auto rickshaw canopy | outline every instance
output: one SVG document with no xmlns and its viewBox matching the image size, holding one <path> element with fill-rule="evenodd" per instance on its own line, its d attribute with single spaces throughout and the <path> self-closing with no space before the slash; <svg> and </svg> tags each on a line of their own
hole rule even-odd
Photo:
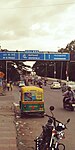
<svg viewBox="0 0 75 150">
<path fill-rule="evenodd" d="M 26 87 L 22 87 L 21 90 L 21 100 L 24 101 L 43 101 L 44 99 L 44 95 L 43 97 L 44 92 L 43 89 L 35 86 L 24 86 Z M 31 99 L 28 99 L 29 96 L 31 96 Z"/>
</svg>

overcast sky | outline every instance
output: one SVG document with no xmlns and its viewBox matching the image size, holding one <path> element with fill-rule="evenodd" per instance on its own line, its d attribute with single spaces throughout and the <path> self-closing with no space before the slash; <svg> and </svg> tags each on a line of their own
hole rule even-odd
<svg viewBox="0 0 75 150">
<path fill-rule="evenodd" d="M 64 48 L 69 43 L 73 40 L 75 40 L 75 0 L 0 0 L 0 44 L 3 50 L 5 48 L 9 50 L 28 50 L 32 49 L 36 50 L 55 51 L 62 47 Z"/>
</svg>

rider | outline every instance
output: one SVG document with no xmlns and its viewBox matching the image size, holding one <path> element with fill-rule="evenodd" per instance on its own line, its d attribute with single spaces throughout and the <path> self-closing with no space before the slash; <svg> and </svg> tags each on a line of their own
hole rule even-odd
<svg viewBox="0 0 75 150">
<path fill-rule="evenodd" d="M 65 91 L 63 95 L 64 97 L 63 102 L 69 103 L 67 102 L 72 101 L 74 100 L 74 93 L 71 89 L 71 87 L 68 87 L 67 91 L 66 92 Z"/>
<path fill-rule="evenodd" d="M 42 81 L 40 79 L 38 82 L 39 87 L 42 88 Z"/>
</svg>

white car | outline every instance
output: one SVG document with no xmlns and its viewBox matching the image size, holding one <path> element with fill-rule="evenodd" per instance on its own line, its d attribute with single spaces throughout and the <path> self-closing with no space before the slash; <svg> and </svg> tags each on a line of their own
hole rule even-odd
<svg viewBox="0 0 75 150">
<path fill-rule="evenodd" d="M 60 89 L 61 87 L 60 83 L 58 82 L 53 82 L 50 86 L 51 89 Z"/>
<path fill-rule="evenodd" d="M 24 81 L 20 81 L 19 83 L 19 87 L 21 87 L 25 86 L 25 82 Z"/>
<path fill-rule="evenodd" d="M 75 91 L 75 82 L 71 81 L 67 81 L 69 82 L 66 82 L 66 86 L 69 87 L 71 87 L 72 90 Z"/>
</svg>

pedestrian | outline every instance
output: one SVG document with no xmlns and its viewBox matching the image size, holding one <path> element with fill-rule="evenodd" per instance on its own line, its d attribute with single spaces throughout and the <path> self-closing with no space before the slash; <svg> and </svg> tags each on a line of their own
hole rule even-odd
<svg viewBox="0 0 75 150">
<path fill-rule="evenodd" d="M 3 90 L 5 93 L 6 89 L 6 81 L 3 81 Z"/>
<path fill-rule="evenodd" d="M 43 81 L 39 80 L 38 84 L 41 89 L 42 87 L 42 82 Z"/>
<path fill-rule="evenodd" d="M 47 79 L 45 77 L 44 81 L 44 85 L 45 87 L 47 83 Z"/>
<path fill-rule="evenodd" d="M 10 83 L 8 81 L 7 85 L 7 89 L 9 92 L 10 87 Z"/>
</svg>

